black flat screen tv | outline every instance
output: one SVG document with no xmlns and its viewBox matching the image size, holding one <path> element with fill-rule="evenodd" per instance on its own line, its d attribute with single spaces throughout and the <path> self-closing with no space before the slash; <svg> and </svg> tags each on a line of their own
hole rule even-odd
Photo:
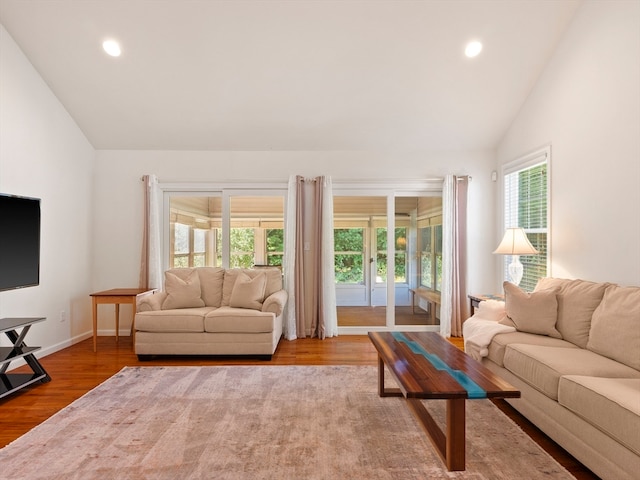
<svg viewBox="0 0 640 480">
<path fill-rule="evenodd" d="M 40 240 L 41 218 L 40 199 L 4 194 L 0 194 L 0 291 L 27 287 L 39 285 L 40 273 Z"/>
</svg>

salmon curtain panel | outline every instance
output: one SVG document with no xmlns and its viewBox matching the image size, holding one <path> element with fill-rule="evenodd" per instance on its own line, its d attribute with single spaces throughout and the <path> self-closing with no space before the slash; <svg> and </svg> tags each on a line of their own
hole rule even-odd
<svg viewBox="0 0 640 480">
<path fill-rule="evenodd" d="M 467 265 L 467 193 L 470 176 L 461 176 L 447 175 L 444 180 L 443 193 L 443 253 L 442 257 L 443 270 L 440 327 L 440 334 L 445 337 L 462 337 L 462 324 L 469 314 L 468 310 L 466 285 Z"/>
<path fill-rule="evenodd" d="M 323 176 L 309 179 L 293 175 L 289 180 L 287 203 L 285 250 L 285 287 L 289 293 L 285 318 L 284 335 L 286 339 L 293 340 L 297 338 L 316 337 L 323 339 L 337 335 L 337 317 L 335 291 L 333 228 L 333 199 L 331 178 Z"/>
<path fill-rule="evenodd" d="M 139 285 L 140 288 L 150 289 L 154 288 L 159 289 L 162 287 L 161 235 L 161 200 L 162 196 L 158 185 L 158 181 L 156 175 L 144 175 L 142 179 L 144 186 L 144 201 L 143 208 L 144 212 L 143 227 L 143 240 L 141 258 L 141 263 Z"/>
</svg>

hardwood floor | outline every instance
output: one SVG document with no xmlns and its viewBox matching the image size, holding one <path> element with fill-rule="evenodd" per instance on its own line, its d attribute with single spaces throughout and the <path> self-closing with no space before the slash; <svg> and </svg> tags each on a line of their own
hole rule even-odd
<svg viewBox="0 0 640 480">
<path fill-rule="evenodd" d="M 337 308 L 338 326 L 386 326 L 386 306 L 366 307 L 346 307 L 342 306 Z M 435 323 L 433 323 L 428 312 L 417 306 L 413 309 L 409 306 L 400 306 L 395 308 L 395 321 L 396 325 L 439 325 L 439 321 L 436 317 Z"/>
<path fill-rule="evenodd" d="M 282 340 L 271 362 L 248 357 L 161 357 L 140 363 L 132 350 L 130 337 L 120 337 L 120 342 L 116 345 L 114 337 L 98 337 L 98 352 L 94 354 L 91 338 L 63 350 L 42 358 L 41 362 L 52 378 L 51 382 L 33 386 L 0 400 L 0 447 L 4 446 L 36 426 L 119 371 L 125 366 L 184 365 L 377 365 L 376 351 L 367 336 L 344 335 L 324 340 L 312 339 L 301 339 L 294 341 Z M 540 445 L 579 480 L 598 480 L 598 478 L 574 459 L 520 415 L 504 401 L 493 402 Z M 452 343 L 462 349 L 462 338 L 451 338 Z M 28 371 L 27 367 L 21 367 L 14 372 Z"/>
</svg>

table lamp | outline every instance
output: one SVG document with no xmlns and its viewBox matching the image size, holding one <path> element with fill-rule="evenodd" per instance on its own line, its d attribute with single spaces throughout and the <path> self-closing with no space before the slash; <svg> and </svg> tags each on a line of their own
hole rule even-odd
<svg viewBox="0 0 640 480">
<path fill-rule="evenodd" d="M 519 255 L 533 255 L 539 253 L 532 245 L 529 241 L 523 228 L 515 227 L 507 228 L 501 242 L 497 248 L 493 253 L 496 254 L 511 255 L 511 262 L 508 267 L 509 280 L 516 285 L 520 284 L 523 274 L 523 266 L 519 259 Z"/>
</svg>

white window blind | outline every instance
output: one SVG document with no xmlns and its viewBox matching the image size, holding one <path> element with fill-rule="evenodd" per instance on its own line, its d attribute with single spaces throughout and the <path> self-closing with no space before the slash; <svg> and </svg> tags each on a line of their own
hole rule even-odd
<svg viewBox="0 0 640 480">
<path fill-rule="evenodd" d="M 550 149 L 546 148 L 533 154 L 506 165 L 504 169 L 504 228 L 519 227 L 524 229 L 530 242 L 538 251 L 539 255 L 521 256 L 520 260 L 524 268 L 524 272 L 520 287 L 526 291 L 532 291 L 540 278 L 547 276 L 548 256 L 549 184 L 549 165 Z M 503 267 L 504 271 L 504 278 L 508 278 L 507 271 L 511 258 L 505 255 Z"/>
</svg>

